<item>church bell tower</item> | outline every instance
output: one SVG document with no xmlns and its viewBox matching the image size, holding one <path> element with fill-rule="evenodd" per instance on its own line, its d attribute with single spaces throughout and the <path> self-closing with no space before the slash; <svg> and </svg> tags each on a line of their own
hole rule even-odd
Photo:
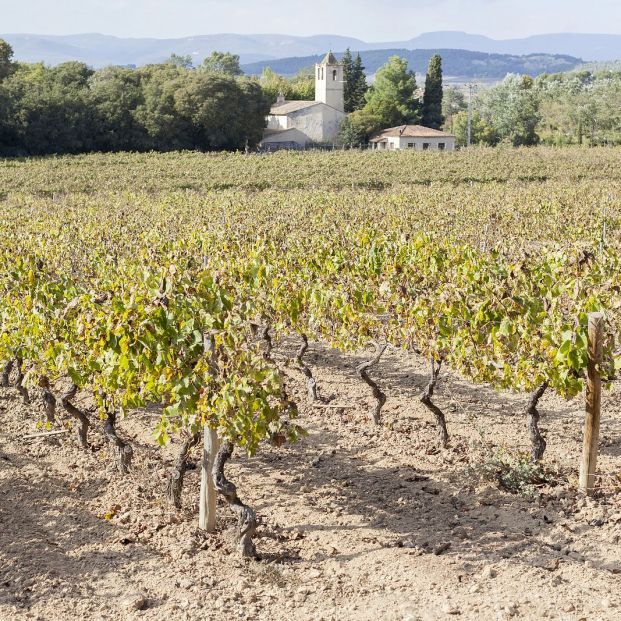
<svg viewBox="0 0 621 621">
<path fill-rule="evenodd" d="M 344 69 L 342 64 L 338 62 L 332 52 L 329 52 L 320 63 L 315 65 L 315 101 L 322 102 L 341 112 L 344 112 Z"/>
</svg>

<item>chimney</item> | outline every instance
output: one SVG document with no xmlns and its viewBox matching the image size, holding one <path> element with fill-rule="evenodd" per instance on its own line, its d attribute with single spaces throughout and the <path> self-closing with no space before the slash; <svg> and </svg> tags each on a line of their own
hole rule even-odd
<svg viewBox="0 0 621 621">
<path fill-rule="evenodd" d="M 278 104 L 282 104 L 285 103 L 285 98 L 282 92 L 280 92 L 277 97 L 276 103 Z"/>
</svg>

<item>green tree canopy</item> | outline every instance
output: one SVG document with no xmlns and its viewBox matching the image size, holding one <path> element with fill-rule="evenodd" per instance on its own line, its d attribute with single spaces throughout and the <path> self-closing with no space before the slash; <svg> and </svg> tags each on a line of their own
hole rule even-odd
<svg viewBox="0 0 621 621">
<path fill-rule="evenodd" d="M 27 155 L 92 151 L 198 149 L 241 149 L 255 146 L 261 139 L 269 106 L 258 81 L 209 71 L 191 69 L 182 57 L 160 64 L 153 64 L 137 69 L 110 67 L 94 71 L 82 63 L 68 62 L 51 68 L 40 64 L 19 64 L 14 72 L 0 84 L 0 155 Z"/>
<path fill-rule="evenodd" d="M 3 82 L 3 87 L 11 103 L 12 113 L 9 131 L 26 154 L 41 154 L 57 152 L 76 153 L 93 149 L 93 115 L 89 100 L 88 81 L 93 72 L 84 63 L 74 62 L 67 62 L 52 68 L 34 66 L 33 71 L 18 71 Z"/>
<path fill-rule="evenodd" d="M 498 141 L 498 137 L 492 126 L 482 119 L 479 113 L 475 111 L 472 116 L 471 132 L 472 140 L 472 144 L 495 145 Z M 456 137 L 457 144 L 465 147 L 468 143 L 468 115 L 467 111 L 461 111 L 453 116 L 453 127 L 452 131 Z"/>
<path fill-rule="evenodd" d="M 349 147 L 356 147 L 366 142 L 367 138 L 381 127 L 381 120 L 376 116 L 365 108 L 358 110 L 348 115 L 341 124 L 339 136 L 339 143 Z"/>
<path fill-rule="evenodd" d="M 267 98 L 271 103 L 275 102 L 278 96 L 282 94 L 286 100 L 314 100 L 315 96 L 315 90 L 314 69 L 303 69 L 297 75 L 290 79 L 288 79 L 276 73 L 270 68 L 266 67 L 263 71 L 260 78 L 260 83 Z"/>
<path fill-rule="evenodd" d="M 535 80 L 534 87 L 537 91 L 540 99 L 540 120 L 537 131 L 544 142 L 561 145 L 574 143 L 595 145 L 600 144 L 621 144 L 621 70 L 606 70 L 596 71 L 579 71 L 563 74 L 541 75 Z"/>
<path fill-rule="evenodd" d="M 243 73 L 240 67 L 240 56 L 231 53 L 225 52 L 214 51 L 210 56 L 204 59 L 202 66 L 203 69 L 215 73 L 220 73 L 232 76 L 239 76 Z"/>
<path fill-rule="evenodd" d="M 147 141 L 145 129 L 136 121 L 136 111 L 138 107 L 144 104 L 144 94 L 141 87 L 140 72 L 131 69 L 120 67 L 107 67 L 95 73 L 90 80 L 90 88 L 89 101 L 95 117 L 93 128 L 94 140 L 99 149 L 112 151 L 137 149 L 145 145 Z"/>
<path fill-rule="evenodd" d="M 0 81 L 6 78 L 14 72 L 16 66 L 12 59 L 13 59 L 13 50 L 9 43 L 2 39 L 0 39 Z"/>
<path fill-rule="evenodd" d="M 435 129 L 440 129 L 444 122 L 444 117 L 442 111 L 443 94 L 442 75 L 442 60 L 439 54 L 435 54 L 430 59 L 426 76 L 422 110 L 422 124 L 427 127 Z"/>
<path fill-rule="evenodd" d="M 179 67 L 187 69 L 192 69 L 193 63 L 191 55 L 179 55 L 173 52 L 167 62 L 175 67 Z"/>
<path fill-rule="evenodd" d="M 387 127 L 420 122 L 420 104 L 417 92 L 415 73 L 409 70 L 407 61 L 397 56 L 392 56 L 385 65 L 378 70 L 374 84 L 366 94 L 366 104 L 364 108 L 367 117 L 376 117 L 380 127 Z"/>
<path fill-rule="evenodd" d="M 465 110 L 467 106 L 464 93 L 457 87 L 449 87 L 443 90 L 442 110 L 442 114 L 445 120 L 444 128 L 452 133 L 454 132 L 453 123 L 454 116 L 461 111 Z"/>
<path fill-rule="evenodd" d="M 481 117 L 494 129 L 500 140 L 508 141 L 515 146 L 536 144 L 539 140 L 537 132 L 537 126 L 540 119 L 539 107 L 540 103 L 538 92 L 533 86 L 533 80 L 528 76 L 521 76 L 514 74 L 509 74 L 503 82 L 484 93 L 477 102 L 477 109 Z"/>
</svg>

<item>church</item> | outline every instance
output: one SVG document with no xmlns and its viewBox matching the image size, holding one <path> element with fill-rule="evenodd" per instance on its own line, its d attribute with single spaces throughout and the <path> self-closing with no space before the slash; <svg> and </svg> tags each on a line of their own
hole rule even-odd
<svg viewBox="0 0 621 621">
<path fill-rule="evenodd" d="M 281 95 L 272 107 L 267 118 L 267 124 L 261 144 L 263 150 L 291 149 L 302 149 L 312 143 L 332 143 L 336 140 L 342 120 L 347 116 L 344 110 L 344 68 L 330 51 L 320 63 L 315 66 L 315 101 L 286 101 Z"/>
</svg>

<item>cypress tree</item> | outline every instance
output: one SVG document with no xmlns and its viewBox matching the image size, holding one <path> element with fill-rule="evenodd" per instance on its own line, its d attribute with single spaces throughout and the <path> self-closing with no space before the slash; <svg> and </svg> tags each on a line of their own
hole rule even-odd
<svg viewBox="0 0 621 621">
<path fill-rule="evenodd" d="M 341 61 L 344 71 L 343 73 L 344 77 L 344 109 L 346 113 L 350 113 L 355 109 L 353 106 L 353 101 L 355 88 L 354 79 L 354 65 L 352 56 L 349 48 L 347 48 Z"/>
<path fill-rule="evenodd" d="M 422 124 L 427 127 L 435 129 L 440 129 L 445 121 L 442 112 L 443 89 L 442 84 L 442 60 L 439 54 L 435 54 L 430 60 L 426 77 L 424 95 L 423 99 Z"/>
<path fill-rule="evenodd" d="M 360 53 L 358 53 L 353 65 L 353 76 L 352 80 L 353 84 L 352 103 L 352 111 L 358 110 L 363 108 L 366 102 L 365 97 L 368 87 L 365 74 L 364 72 L 365 68 L 362 64 Z"/>
<path fill-rule="evenodd" d="M 365 94 L 368 89 L 364 69 L 359 52 L 354 62 L 351 52 L 348 48 L 345 52 L 341 61 L 344 68 L 344 102 L 345 112 L 350 113 L 360 109 L 365 105 Z"/>
</svg>

